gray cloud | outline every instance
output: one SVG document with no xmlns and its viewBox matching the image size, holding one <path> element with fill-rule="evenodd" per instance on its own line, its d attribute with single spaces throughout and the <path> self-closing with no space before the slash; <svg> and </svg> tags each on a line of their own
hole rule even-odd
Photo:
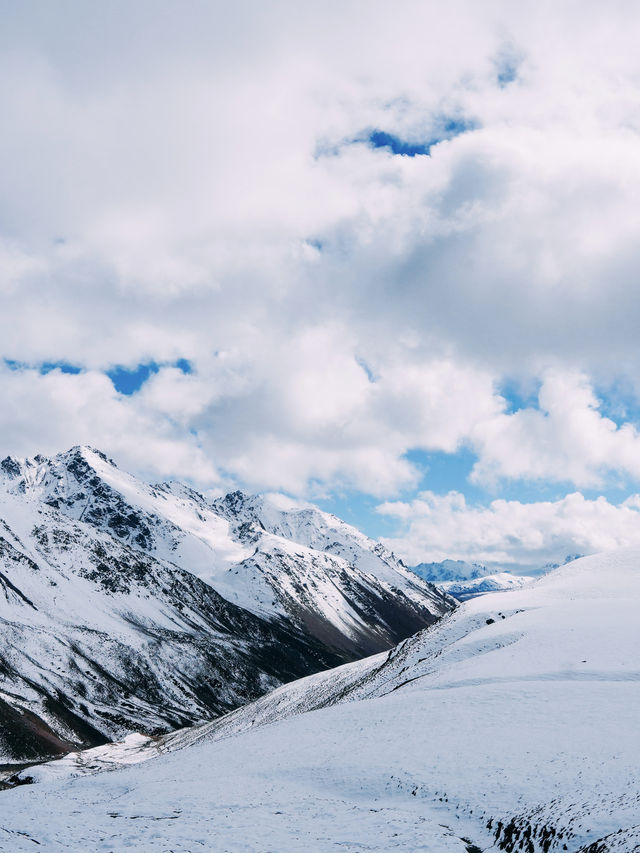
<svg viewBox="0 0 640 853">
<path fill-rule="evenodd" d="M 0 435 L 7 450 L 35 453 L 87 439 L 136 467 L 195 478 L 214 486 L 236 478 L 251 486 L 303 492 L 349 486 L 385 497 L 417 483 L 417 474 L 403 456 L 410 448 L 476 450 L 476 477 L 549 477 L 560 463 L 576 483 L 606 477 L 607 463 L 575 439 L 567 449 L 539 436 L 538 415 L 510 417 L 497 390 L 506 376 L 523 382 L 580 375 L 588 387 L 624 380 L 633 394 L 637 375 L 639 145 L 636 83 L 639 63 L 633 25 L 640 12 L 632 5 L 555 4 L 528 10 L 520 4 L 360 3 L 112 3 L 99 7 L 68 3 L 3 3 L 0 42 L 0 108 L 7 131 L 0 138 L 0 356 L 29 364 L 67 361 L 87 368 L 79 377 L 4 371 L 0 379 L 9 404 L 0 420 Z M 319 145 L 357 138 L 364 128 L 379 128 L 409 141 L 429 143 L 446 115 L 468 117 L 474 129 L 429 147 L 429 156 L 406 157 L 365 144 L 334 146 L 331 156 L 318 156 Z M 132 399 L 119 398 L 101 372 L 115 364 L 168 363 L 182 357 L 193 362 L 193 375 L 163 369 Z M 636 437 L 631 428 L 612 440 L 611 469 L 637 477 Z M 597 402 L 582 407 L 584 430 L 611 432 L 597 413 Z M 517 466 L 505 450 L 514 442 L 528 450 Z M 142 459 L 135 452 L 149 433 Z"/>
</svg>

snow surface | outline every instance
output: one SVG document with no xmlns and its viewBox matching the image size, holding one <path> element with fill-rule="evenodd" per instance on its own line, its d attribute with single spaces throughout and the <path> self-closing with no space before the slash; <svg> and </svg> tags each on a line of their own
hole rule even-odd
<svg viewBox="0 0 640 853">
<path fill-rule="evenodd" d="M 487 850 L 602 853 L 640 850 L 640 619 L 640 548 L 580 559 L 519 590 L 489 594 L 470 600 L 444 619 L 385 654 L 295 682 L 215 722 L 169 736 L 158 748 L 170 751 L 143 764 L 74 779 L 40 768 L 42 783 L 1 793 L 0 837 L 11 850 L 33 850 L 35 840 L 46 850 L 274 851 L 427 851 L 441 853 Z"/>
</svg>

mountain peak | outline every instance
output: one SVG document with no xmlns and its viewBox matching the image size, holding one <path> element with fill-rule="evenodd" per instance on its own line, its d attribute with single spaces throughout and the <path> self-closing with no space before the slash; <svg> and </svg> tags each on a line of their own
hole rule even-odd
<svg viewBox="0 0 640 853">
<path fill-rule="evenodd" d="M 76 458 L 80 457 L 86 460 L 88 456 L 97 456 L 103 461 L 116 468 L 117 468 L 117 464 L 102 451 L 90 445 L 75 445 L 68 450 L 60 454 L 56 457 L 61 459 Z"/>
<path fill-rule="evenodd" d="M 152 486 L 116 468 L 104 453 L 83 444 L 53 457 L 7 458 L 0 463 L 2 514 L 6 529 L 0 548 L 0 608 L 8 626 L 6 648 L 24 651 L 19 668 L 4 664 L 0 649 L 0 718 L 8 694 L 15 696 L 15 730 L 24 733 L 19 711 L 38 689 L 44 701 L 63 694 L 67 703 L 58 717 L 43 704 L 41 712 L 58 734 L 74 729 L 74 743 L 92 743 L 132 731 L 173 728 L 236 706 L 285 680 L 388 648 L 452 610 L 454 601 L 408 572 L 380 545 L 346 524 L 313 509 L 308 510 L 237 490 L 213 501 L 179 484 Z M 38 739 L 20 758 L 40 751 L 44 744 Z M 0 757 L 5 747 L 0 725 Z M 63 722 L 73 712 L 74 725 Z"/>
<path fill-rule="evenodd" d="M 240 490 L 236 490 L 226 494 L 223 500 L 226 504 L 232 507 L 242 506 L 251 500 L 252 496 Z"/>
<path fill-rule="evenodd" d="M 116 469 L 116 463 L 102 451 L 89 445 L 75 445 L 69 449 L 54 456 L 49 457 L 39 453 L 31 457 L 20 457 L 8 455 L 0 462 L 0 470 L 11 479 L 23 476 L 27 470 L 31 472 L 35 469 L 45 467 L 52 471 L 59 463 L 67 467 L 76 465 L 80 462 L 86 465 L 92 465 L 92 457 L 96 457 Z"/>
<path fill-rule="evenodd" d="M 0 469 L 8 476 L 13 479 L 21 474 L 21 467 L 19 461 L 10 456 L 8 456 L 0 462 Z"/>
<path fill-rule="evenodd" d="M 253 519 L 262 502 L 261 496 L 248 494 L 240 490 L 235 490 L 214 501 L 214 505 L 220 513 L 231 520 L 235 520 L 242 516 L 250 515 Z"/>
</svg>

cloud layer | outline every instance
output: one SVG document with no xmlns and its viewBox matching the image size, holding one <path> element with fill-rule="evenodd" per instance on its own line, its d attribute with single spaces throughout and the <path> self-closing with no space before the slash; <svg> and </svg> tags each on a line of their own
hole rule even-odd
<svg viewBox="0 0 640 853">
<path fill-rule="evenodd" d="M 576 553 L 584 555 L 640 543 L 640 495 L 633 495 L 616 507 L 603 497 L 588 501 L 581 493 L 572 493 L 557 501 L 525 503 L 517 501 L 494 500 L 489 506 L 469 506 L 463 495 L 454 491 L 442 497 L 425 491 L 411 502 L 390 502 L 380 505 L 379 512 L 397 519 L 401 528 L 398 536 L 386 539 L 386 543 L 411 564 L 443 560 L 447 558 L 478 561 L 497 570 L 520 571 L 538 570 L 551 563 L 557 563 Z"/>
<path fill-rule="evenodd" d="M 640 480 L 640 444 L 633 413 L 640 393 L 638 382 L 640 127 L 636 3 L 552 3 L 458 2 L 236 3 L 112 2 L 101 8 L 67 0 L 61 4 L 4 2 L 0 22 L 0 105 L 6 132 L 0 136 L 0 356 L 15 364 L 0 368 L 0 439 L 6 453 L 52 452 L 82 441 L 100 445 L 125 466 L 150 476 L 181 476 L 215 489 L 232 483 L 311 496 L 352 489 L 387 499 L 421 486 L 421 474 L 406 458 L 412 450 L 474 453 L 473 482 L 495 489 L 504 481 L 557 482 L 584 489 Z M 104 373 L 115 365 L 171 364 L 188 358 L 192 373 L 162 366 L 131 398 L 117 394 Z M 69 363 L 83 368 L 78 375 L 38 371 L 42 363 Z M 515 403 L 504 387 L 520 389 Z"/>
</svg>

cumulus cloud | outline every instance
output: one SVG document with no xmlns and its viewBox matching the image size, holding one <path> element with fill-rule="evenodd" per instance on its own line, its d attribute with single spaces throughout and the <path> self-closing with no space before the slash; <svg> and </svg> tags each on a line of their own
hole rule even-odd
<svg viewBox="0 0 640 853">
<path fill-rule="evenodd" d="M 185 477 L 214 486 L 228 482 L 313 496 L 339 489 L 360 489 L 383 498 L 418 487 L 421 475 L 406 457 L 410 450 L 476 453 L 473 478 L 482 485 L 507 479 L 560 480 L 584 487 L 618 476 L 640 479 L 638 436 L 633 421 L 615 424 L 601 411 L 599 390 L 621 379 L 637 394 L 640 154 L 637 85 L 640 61 L 634 36 L 640 11 L 627 3 L 550 4 L 401 2 L 293 3 L 189 3 L 114 2 L 98 7 L 68 0 L 61 5 L 4 2 L 0 24 L 0 106 L 6 131 L 0 138 L 0 357 L 34 368 L 0 372 L 5 405 L 0 416 L 0 439 L 7 452 L 56 451 L 82 440 L 99 445 L 132 470 Z M 164 366 L 129 400 L 117 394 L 103 373 L 115 364 L 169 363 L 189 359 L 191 374 Z M 500 391 L 505 378 L 542 383 L 538 402 L 513 413 Z M 425 155 L 403 156 L 370 141 L 374 131 L 389 135 Z M 83 368 L 76 376 L 37 370 L 42 362 L 68 362 Z"/>
<path fill-rule="evenodd" d="M 300 4 L 194 4 L 191 17 L 177 4 L 110 4 L 107 12 L 68 2 L 63 15 L 6 3 L 1 101 L 8 133 L 0 141 L 3 168 L 1 230 L 34 265 L 23 269 L 19 298 L 9 302 L 0 329 L 5 348 L 22 360 L 56 355 L 101 365 L 117 356 L 134 362 L 171 340 L 192 358 L 233 334 L 240 320 L 270 324 L 276 310 L 294 327 L 297 311 L 321 315 L 339 309 L 371 333 L 417 334 L 425 346 L 452 346 L 492 362 L 498 370 L 553 354 L 605 358 L 630 348 L 638 289 L 629 286 L 637 268 L 637 123 L 633 106 L 637 59 L 629 22 L 608 9 L 605 28 L 596 3 L 583 16 L 592 26 L 572 26 L 570 42 L 549 39 L 549 32 L 563 31 L 572 12 L 561 4 L 529 14 L 510 5 L 398 3 L 352 3 L 301 8 Z M 347 142 L 376 126 L 410 140 L 430 141 L 446 115 L 472 119 L 476 129 L 431 148 L 431 157 L 401 157 Z M 507 48 L 523 58 L 511 83 L 498 85 L 496 64 Z M 310 238 L 323 246 L 314 264 L 300 248 Z M 45 283 L 52 323 L 38 315 Z M 37 336 L 16 331 L 29 323 L 44 327 Z M 317 156 L 321 142 L 331 143 L 333 155 Z M 145 323 L 153 333 L 140 340 L 139 324 Z"/>
<path fill-rule="evenodd" d="M 165 414 L 141 406 L 137 398 L 118 394 L 107 376 L 95 371 L 74 375 L 67 374 L 56 368 L 44 375 L 33 369 L 10 370 L 0 367 L 0 393 L 3 403 L 0 412 L 0 431 L 3 437 L 3 453 L 21 456 L 31 455 L 35 446 L 43 453 L 55 453 L 76 444 L 86 444 L 109 449 L 126 469 L 138 471 L 150 477 L 168 478 L 187 477 L 203 485 L 215 486 L 220 483 L 219 473 L 193 437 L 176 428 L 176 424 Z"/>
<path fill-rule="evenodd" d="M 504 412 L 479 424 L 472 430 L 473 443 L 479 457 L 471 476 L 477 482 L 494 481 L 499 477 L 570 482 L 583 487 L 602 486 L 607 474 L 617 473 L 633 480 L 640 479 L 640 435 L 634 424 L 626 423 L 620 426 L 599 411 L 601 404 L 585 375 L 555 370 L 545 374 L 538 396 L 538 408 L 527 407 L 510 414 Z"/>
<path fill-rule="evenodd" d="M 87 443 L 106 448 L 124 467 L 158 476 L 184 476 L 204 486 L 241 482 L 254 489 L 280 488 L 296 494 L 324 494 L 336 488 L 359 489 L 381 497 L 418 484 L 419 471 L 403 457 L 411 445 L 418 444 L 453 452 L 464 438 L 469 418 L 479 422 L 496 408 L 488 375 L 444 361 L 396 365 L 376 375 L 353 354 L 355 346 L 347 329 L 334 325 L 303 330 L 287 341 L 275 341 L 250 357 L 243 348 L 216 353 L 203 371 L 186 372 L 171 366 L 160 367 L 134 395 L 118 394 L 108 377 L 95 369 L 71 375 L 56 368 L 45 373 L 25 366 L 0 367 L 0 390 L 3 400 L 0 423 L 5 453 L 52 452 L 72 444 Z"/>
<path fill-rule="evenodd" d="M 562 563 L 566 556 L 578 554 L 586 555 L 627 545 L 640 544 L 640 495 L 632 495 L 620 505 L 613 505 L 603 497 L 588 501 L 581 493 L 572 493 L 557 501 L 523 503 L 518 501 L 494 500 L 487 506 L 469 505 L 462 494 L 453 491 L 445 496 L 423 491 L 415 500 L 408 502 L 385 502 L 378 507 L 379 512 L 397 520 L 400 526 L 399 535 L 384 541 L 409 564 L 437 561 L 447 558 L 479 561 L 497 570 L 524 571 L 539 569 L 550 563 Z"/>
</svg>

